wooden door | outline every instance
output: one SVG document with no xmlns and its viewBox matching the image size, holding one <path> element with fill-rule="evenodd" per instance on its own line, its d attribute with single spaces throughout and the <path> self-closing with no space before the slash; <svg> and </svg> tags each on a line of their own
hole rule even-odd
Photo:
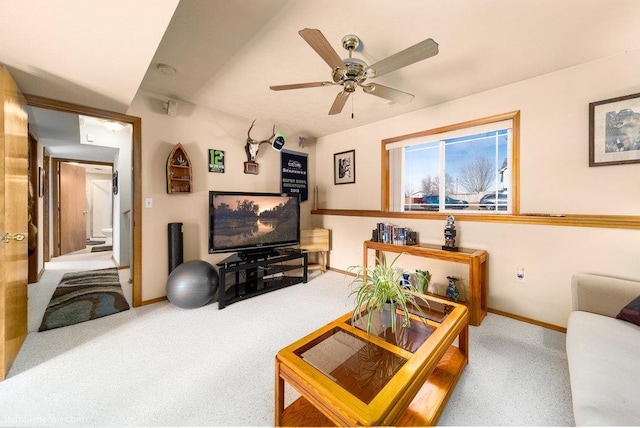
<svg viewBox="0 0 640 428">
<path fill-rule="evenodd" d="M 87 215 L 86 198 L 86 170 L 82 167 L 65 162 L 61 162 L 59 172 L 59 194 L 60 242 L 60 255 L 62 255 L 84 249 L 86 246 Z"/>
<path fill-rule="evenodd" d="M 43 242 L 43 262 L 49 262 L 51 258 L 50 239 L 51 241 L 50 226 L 50 192 L 49 187 L 50 165 L 50 157 L 46 148 L 43 148 L 43 163 L 44 175 L 43 177 L 44 181 L 42 185 L 43 191 L 43 226 L 42 230 Z"/>
<path fill-rule="evenodd" d="M 0 64 L 0 236 L 4 239 L 0 239 L 0 380 L 4 380 L 27 335 L 27 286 L 28 264 L 27 256 L 28 192 L 27 170 L 28 164 L 28 118 L 25 99 L 5 67 Z"/>
</svg>

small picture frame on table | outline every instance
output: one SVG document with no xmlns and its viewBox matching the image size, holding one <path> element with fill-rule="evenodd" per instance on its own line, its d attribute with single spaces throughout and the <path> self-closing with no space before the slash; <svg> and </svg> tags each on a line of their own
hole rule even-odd
<svg viewBox="0 0 640 428">
<path fill-rule="evenodd" d="M 334 185 L 342 184 L 355 183 L 355 149 L 334 154 Z"/>
<path fill-rule="evenodd" d="M 589 103 L 589 167 L 634 163 L 640 162 L 640 93 Z"/>
</svg>

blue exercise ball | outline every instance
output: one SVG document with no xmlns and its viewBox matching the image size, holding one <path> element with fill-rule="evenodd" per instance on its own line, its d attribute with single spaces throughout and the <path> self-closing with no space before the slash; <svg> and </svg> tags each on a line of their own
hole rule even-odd
<svg viewBox="0 0 640 428">
<path fill-rule="evenodd" d="M 217 271 L 210 263 L 200 260 L 193 260 L 181 264 L 174 269 L 169 276 L 167 283 L 167 298 L 173 304 L 179 307 L 187 309 L 198 308 L 210 302 L 215 295 L 218 288 L 219 278 Z"/>
</svg>

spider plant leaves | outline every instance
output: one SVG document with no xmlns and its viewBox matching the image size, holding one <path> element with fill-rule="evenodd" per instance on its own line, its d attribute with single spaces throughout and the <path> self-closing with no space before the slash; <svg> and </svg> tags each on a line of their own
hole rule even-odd
<svg viewBox="0 0 640 428">
<path fill-rule="evenodd" d="M 399 253 L 389 265 L 383 252 L 380 257 L 376 257 L 376 262 L 374 266 L 349 266 L 346 271 L 355 273 L 355 277 L 350 284 L 353 289 L 349 296 L 355 295 L 355 306 L 352 316 L 352 324 L 366 314 L 367 322 L 367 333 L 371 333 L 374 314 L 383 310 L 388 303 L 391 310 L 391 331 L 396 332 L 396 312 L 399 308 L 404 318 L 402 325 L 407 328 L 411 323 L 409 306 L 416 307 L 423 316 L 422 311 L 416 301 L 416 294 L 412 287 L 407 288 L 403 283 L 403 271 L 394 267 L 396 262 L 403 253 Z"/>
</svg>

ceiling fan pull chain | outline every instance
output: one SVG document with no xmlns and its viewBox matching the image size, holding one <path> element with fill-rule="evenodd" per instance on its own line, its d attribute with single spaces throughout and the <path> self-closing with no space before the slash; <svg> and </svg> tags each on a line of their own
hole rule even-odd
<svg viewBox="0 0 640 428">
<path fill-rule="evenodd" d="M 352 96 L 351 98 L 352 104 L 352 109 L 351 118 L 354 119 L 354 98 L 356 97 Z"/>
</svg>

